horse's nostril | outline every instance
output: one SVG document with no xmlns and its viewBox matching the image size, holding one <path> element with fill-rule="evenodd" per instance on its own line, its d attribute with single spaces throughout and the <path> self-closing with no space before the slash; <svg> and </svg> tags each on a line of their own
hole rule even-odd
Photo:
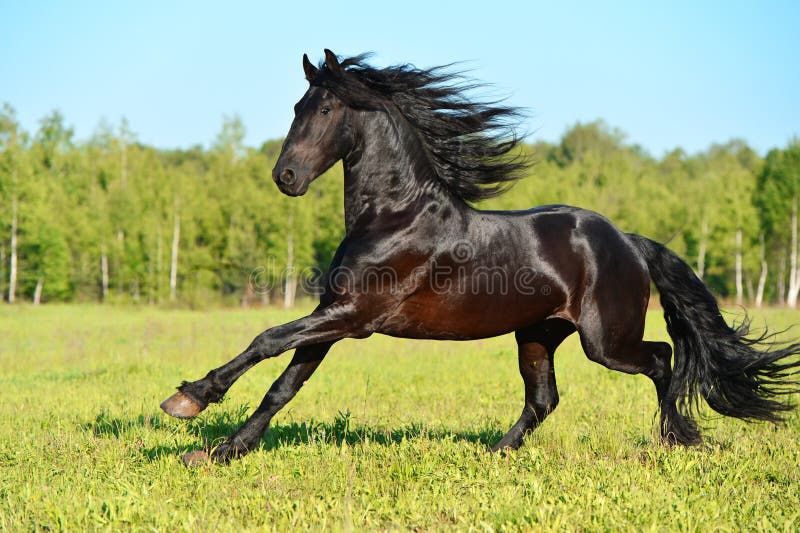
<svg viewBox="0 0 800 533">
<path fill-rule="evenodd" d="M 280 175 L 279 179 L 283 183 L 287 185 L 292 185 L 295 181 L 295 172 L 291 169 L 285 169 Z"/>
</svg>

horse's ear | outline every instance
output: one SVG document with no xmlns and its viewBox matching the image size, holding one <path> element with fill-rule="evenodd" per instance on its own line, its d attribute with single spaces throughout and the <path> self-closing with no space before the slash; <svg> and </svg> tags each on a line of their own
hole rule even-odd
<svg viewBox="0 0 800 533">
<path fill-rule="evenodd" d="M 342 69 L 337 57 L 331 50 L 325 48 L 324 52 L 325 56 L 325 64 L 328 69 L 333 75 L 338 77 L 342 75 Z"/>
<path fill-rule="evenodd" d="M 317 76 L 318 70 L 310 61 L 307 55 L 303 53 L 303 67 L 305 74 L 306 80 L 310 82 Z"/>
</svg>

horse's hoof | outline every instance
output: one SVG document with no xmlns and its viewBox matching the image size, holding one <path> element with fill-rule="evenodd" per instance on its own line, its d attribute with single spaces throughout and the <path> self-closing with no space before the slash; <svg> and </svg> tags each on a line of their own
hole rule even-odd
<svg viewBox="0 0 800 533">
<path fill-rule="evenodd" d="M 495 445 L 489 449 L 489 452 L 492 453 L 506 454 L 515 450 L 509 445 L 503 445 L 497 444 Z"/>
<path fill-rule="evenodd" d="M 522 443 L 521 440 L 518 442 L 510 441 L 512 442 L 506 442 L 505 440 L 501 440 L 490 449 L 490 453 L 498 453 L 502 455 L 506 455 L 515 451 L 519 449 Z"/>
<path fill-rule="evenodd" d="M 194 417 L 203 411 L 204 407 L 182 392 L 178 391 L 160 404 L 161 409 L 170 416 L 182 419 L 189 419 Z"/>
<path fill-rule="evenodd" d="M 182 459 L 186 467 L 194 467 L 209 464 L 212 462 L 208 454 L 204 451 L 200 450 L 197 450 L 192 452 L 187 453 L 182 456 Z"/>
</svg>

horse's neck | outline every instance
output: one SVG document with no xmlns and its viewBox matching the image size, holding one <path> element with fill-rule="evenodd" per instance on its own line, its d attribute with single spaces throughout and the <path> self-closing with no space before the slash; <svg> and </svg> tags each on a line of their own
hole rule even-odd
<svg viewBox="0 0 800 533">
<path fill-rule="evenodd" d="M 426 208 L 428 202 L 447 203 L 457 203 L 437 179 L 421 141 L 404 118 L 381 112 L 361 113 L 358 147 L 344 160 L 345 188 L 345 221 L 347 233 L 392 223 L 392 219 Z"/>
</svg>

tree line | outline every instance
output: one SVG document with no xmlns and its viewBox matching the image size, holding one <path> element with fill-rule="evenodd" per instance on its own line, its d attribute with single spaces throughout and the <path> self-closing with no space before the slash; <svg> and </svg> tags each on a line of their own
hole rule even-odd
<svg viewBox="0 0 800 533">
<path fill-rule="evenodd" d="M 285 197 L 273 185 L 270 173 L 281 147 L 281 140 L 268 141 L 258 148 L 244 146 L 245 129 L 238 116 L 226 117 L 212 146 L 175 150 L 158 149 L 139 142 L 127 121 L 101 123 L 89 140 L 79 141 L 58 110 L 42 118 L 36 132 L 24 132 L 12 107 L 4 103 L 0 116 L 0 287 L 3 302 L 89 301 L 203 305 L 213 302 L 241 305 L 277 301 L 289 308 L 303 291 L 303 281 L 327 267 L 344 232 L 341 164 L 316 181 L 302 200 Z M 479 204 L 478 208 L 521 209 L 552 203 L 572 204 L 600 212 L 625 231 L 636 232 L 666 243 L 688 261 L 717 295 L 735 302 L 796 306 L 800 289 L 800 266 L 798 262 L 798 200 L 800 196 L 800 141 L 794 139 L 762 157 L 742 140 L 732 140 L 692 155 L 678 148 L 657 159 L 601 121 L 570 126 L 558 142 L 524 146 L 534 163 L 528 175 L 503 196 Z"/>
</svg>

